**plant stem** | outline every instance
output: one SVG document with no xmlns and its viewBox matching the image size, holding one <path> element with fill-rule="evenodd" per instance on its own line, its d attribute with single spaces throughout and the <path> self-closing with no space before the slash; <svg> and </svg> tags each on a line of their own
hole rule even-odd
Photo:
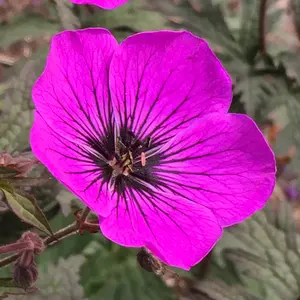
<svg viewBox="0 0 300 300">
<path fill-rule="evenodd" d="M 46 247 L 47 246 L 51 246 L 70 236 L 74 234 L 79 230 L 80 226 L 87 218 L 90 211 L 90 209 L 86 207 L 83 211 L 80 218 L 80 221 L 77 221 L 70 225 L 66 227 L 59 230 L 51 236 L 47 237 L 43 240 Z M 0 260 L 0 268 L 5 266 L 15 261 L 19 256 L 18 254 L 15 254 Z"/>
<path fill-rule="evenodd" d="M 26 249 L 30 248 L 33 244 L 32 242 L 28 241 L 20 241 L 18 242 L 2 246 L 0 246 L 0 254 L 14 253 Z"/>
<path fill-rule="evenodd" d="M 263 55 L 267 54 L 266 53 L 266 44 L 265 37 L 266 33 L 265 26 L 266 10 L 266 6 L 267 0 L 261 0 L 260 2 L 259 21 L 259 52 Z"/>
</svg>

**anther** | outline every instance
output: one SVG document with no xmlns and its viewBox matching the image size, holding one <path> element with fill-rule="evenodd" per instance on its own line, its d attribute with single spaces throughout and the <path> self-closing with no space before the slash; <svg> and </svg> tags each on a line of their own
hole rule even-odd
<svg viewBox="0 0 300 300">
<path fill-rule="evenodd" d="M 145 152 L 142 152 L 141 155 L 141 164 L 144 168 L 146 165 L 146 157 Z"/>
</svg>

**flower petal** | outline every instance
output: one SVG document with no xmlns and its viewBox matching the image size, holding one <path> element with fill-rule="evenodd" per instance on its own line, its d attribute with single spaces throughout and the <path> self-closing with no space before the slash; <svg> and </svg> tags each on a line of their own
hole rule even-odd
<svg viewBox="0 0 300 300">
<path fill-rule="evenodd" d="M 127 127 L 141 139 L 150 136 L 154 142 L 159 144 L 166 141 L 188 126 L 197 118 L 211 112 L 227 112 L 231 102 L 232 92 L 232 86 L 231 81 L 227 73 L 204 40 L 186 32 L 160 31 L 142 33 L 131 36 L 124 41 L 116 52 L 112 60 L 109 80 L 113 103 L 116 109 L 118 121 L 122 127 Z"/>
<path fill-rule="evenodd" d="M 32 150 L 37 158 L 42 162 L 53 175 L 71 191 L 76 195 L 91 209 L 98 214 L 105 216 L 109 214 L 111 209 L 111 203 L 106 189 L 106 185 L 102 186 L 99 177 L 102 177 L 101 172 L 87 154 L 86 149 L 71 142 L 48 125 L 37 111 L 35 114 L 35 120 L 30 135 L 30 141 Z"/>
<path fill-rule="evenodd" d="M 53 39 L 45 70 L 34 86 L 33 91 L 33 97 L 36 108 L 50 126 L 67 138 L 78 143 L 86 143 L 86 136 L 96 139 L 100 135 L 105 135 L 107 128 L 111 127 L 112 112 L 110 96 L 108 88 L 108 74 L 111 58 L 115 50 L 118 46 L 117 42 L 110 32 L 104 29 L 85 29 L 87 30 L 70 31 L 66 31 L 56 35 Z"/>
<path fill-rule="evenodd" d="M 221 237 L 222 230 L 214 215 L 210 210 L 191 201 L 172 195 L 157 193 L 150 195 L 128 189 L 126 195 L 126 199 L 121 199 L 108 217 L 99 219 L 100 227 L 103 233 L 106 237 L 119 244 L 126 246 L 138 247 L 145 246 L 156 256 L 169 265 L 185 269 L 189 269 L 207 255 L 217 241 Z"/>
<path fill-rule="evenodd" d="M 275 183 L 275 161 L 273 153 L 255 124 L 250 118 L 244 115 L 232 114 L 212 114 L 204 117 L 200 122 L 196 122 L 189 128 L 175 137 L 161 154 L 161 160 L 158 167 L 153 170 L 154 175 L 159 177 L 166 191 L 175 193 L 192 200 L 211 209 L 214 213 L 222 226 L 228 226 L 242 221 L 264 206 L 273 191 Z"/>
<path fill-rule="evenodd" d="M 75 4 L 84 4 L 95 5 L 100 7 L 104 9 L 113 9 L 122 5 L 129 1 L 127 0 L 70 0 Z"/>
</svg>

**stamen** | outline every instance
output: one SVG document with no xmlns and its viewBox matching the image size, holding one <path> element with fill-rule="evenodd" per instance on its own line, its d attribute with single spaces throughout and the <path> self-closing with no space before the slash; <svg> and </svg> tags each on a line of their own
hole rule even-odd
<svg viewBox="0 0 300 300">
<path fill-rule="evenodd" d="M 151 140 L 152 141 L 150 137 L 147 137 L 145 144 L 145 147 L 148 148 L 149 148 L 151 144 Z"/>
<path fill-rule="evenodd" d="M 144 168 L 146 165 L 146 157 L 145 152 L 142 152 L 141 155 L 141 163 Z"/>
<path fill-rule="evenodd" d="M 131 173 L 129 172 L 133 172 L 133 157 L 131 152 L 130 151 L 127 153 L 122 155 L 120 161 L 116 156 L 110 161 L 108 163 L 112 168 L 113 170 L 112 175 L 114 178 L 120 175 L 128 176 Z"/>
</svg>

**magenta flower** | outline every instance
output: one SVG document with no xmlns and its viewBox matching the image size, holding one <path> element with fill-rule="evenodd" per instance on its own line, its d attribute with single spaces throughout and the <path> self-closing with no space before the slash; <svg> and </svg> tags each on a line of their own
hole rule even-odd
<svg viewBox="0 0 300 300">
<path fill-rule="evenodd" d="M 231 81 L 227 73 L 204 40 L 186 32 L 161 31 L 140 33 L 129 37 L 119 45 L 114 37 L 106 29 L 87 29 L 76 31 L 67 31 L 56 35 L 53 39 L 45 70 L 33 89 L 33 96 L 36 108 L 34 124 L 31 133 L 31 144 L 34 153 L 56 177 L 98 215 L 101 231 L 109 239 L 124 246 L 133 247 L 146 247 L 167 264 L 187 269 L 199 262 L 211 249 L 222 234 L 222 228 L 242 221 L 264 206 L 272 192 L 275 181 L 275 163 L 273 154 L 254 122 L 248 116 L 227 113 L 232 97 Z"/>
<path fill-rule="evenodd" d="M 127 0 L 71 0 L 72 3 L 77 4 L 86 4 L 95 5 L 100 7 L 104 9 L 113 9 L 119 7 L 129 1 Z"/>
</svg>

